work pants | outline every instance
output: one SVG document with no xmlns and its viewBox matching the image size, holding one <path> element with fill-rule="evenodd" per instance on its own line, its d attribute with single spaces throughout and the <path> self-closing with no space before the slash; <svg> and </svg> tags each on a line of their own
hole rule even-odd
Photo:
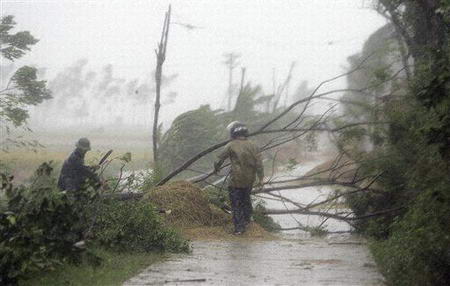
<svg viewBox="0 0 450 286">
<path fill-rule="evenodd" d="M 246 230 L 246 226 L 250 223 L 250 219 L 252 214 L 252 207 L 250 195 L 251 191 L 251 187 L 249 188 L 241 188 L 229 187 L 229 195 L 231 203 L 232 210 L 233 222 L 235 228 L 235 232 L 243 232 Z"/>
</svg>

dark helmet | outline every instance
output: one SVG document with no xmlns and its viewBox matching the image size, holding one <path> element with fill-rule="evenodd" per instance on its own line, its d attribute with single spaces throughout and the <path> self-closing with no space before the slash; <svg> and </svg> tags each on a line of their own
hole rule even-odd
<svg viewBox="0 0 450 286">
<path fill-rule="evenodd" d="M 80 138 L 76 144 L 76 147 L 82 150 L 88 151 L 91 150 L 90 143 L 90 141 L 86 138 Z"/>
<path fill-rule="evenodd" d="M 242 137 L 247 137 L 248 135 L 248 130 L 245 124 L 242 123 L 238 121 L 234 121 L 227 126 L 228 131 L 229 130 L 231 138 Z"/>
</svg>

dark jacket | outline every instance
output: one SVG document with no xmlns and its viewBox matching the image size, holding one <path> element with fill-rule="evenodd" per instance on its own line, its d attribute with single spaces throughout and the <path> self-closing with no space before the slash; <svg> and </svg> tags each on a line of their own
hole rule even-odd
<svg viewBox="0 0 450 286">
<path fill-rule="evenodd" d="M 237 188 L 251 188 L 257 176 L 261 182 L 264 176 L 264 170 L 258 146 L 257 146 L 245 137 L 240 137 L 233 140 L 225 146 L 224 150 L 218 157 L 219 160 L 215 163 L 215 168 L 217 171 L 227 158 L 230 159 L 231 163 L 230 186 Z"/>
<path fill-rule="evenodd" d="M 61 170 L 61 173 L 58 182 L 58 187 L 62 190 L 74 191 L 81 189 L 86 182 L 93 186 L 98 186 L 100 182 L 98 177 L 93 170 L 89 167 L 84 165 L 84 154 L 79 149 L 75 149 L 71 154 L 68 159 L 66 159 Z"/>
</svg>

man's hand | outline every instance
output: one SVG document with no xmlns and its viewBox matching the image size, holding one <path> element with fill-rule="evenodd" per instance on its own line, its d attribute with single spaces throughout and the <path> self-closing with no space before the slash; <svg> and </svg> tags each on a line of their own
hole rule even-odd
<svg viewBox="0 0 450 286">
<path fill-rule="evenodd" d="M 93 171 L 98 171 L 96 170 L 100 169 L 100 165 L 95 165 L 91 166 L 91 167 Z"/>
</svg>

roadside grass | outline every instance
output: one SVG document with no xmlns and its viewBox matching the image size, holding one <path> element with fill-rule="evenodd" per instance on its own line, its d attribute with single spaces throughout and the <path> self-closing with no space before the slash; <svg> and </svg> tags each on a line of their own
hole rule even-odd
<svg viewBox="0 0 450 286">
<path fill-rule="evenodd" d="M 123 282 L 137 274 L 145 268 L 154 263 L 163 260 L 165 255 L 152 252 L 148 253 L 144 252 L 139 253 L 133 252 L 114 252 L 109 250 L 97 249 L 93 252 L 103 259 L 101 266 L 94 266 L 87 263 L 87 262 L 80 265 L 66 264 L 60 266 L 52 272 L 40 273 L 27 280 L 20 281 L 19 285 L 24 286 L 36 286 L 40 285 L 53 286 L 67 285 L 74 286 L 83 286 L 87 285 L 92 286 L 105 286 L 122 285 Z"/>
</svg>

